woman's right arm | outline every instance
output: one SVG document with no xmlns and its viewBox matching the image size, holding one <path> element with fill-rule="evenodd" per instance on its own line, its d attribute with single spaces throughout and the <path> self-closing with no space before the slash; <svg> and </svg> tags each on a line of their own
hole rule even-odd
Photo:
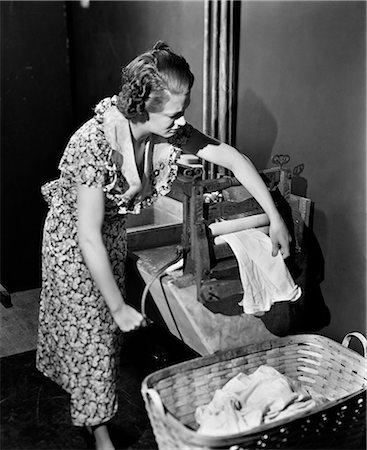
<svg viewBox="0 0 367 450">
<path fill-rule="evenodd" d="M 289 245 L 291 237 L 287 228 L 264 182 L 256 169 L 248 157 L 242 154 L 233 147 L 208 136 L 195 129 L 194 129 L 191 137 L 183 147 L 183 151 L 194 154 L 207 161 L 226 168 L 230 170 L 239 181 L 259 203 L 268 216 L 270 221 L 270 228 L 269 233 L 272 243 L 272 255 L 276 257 L 279 248 L 284 259 L 290 255 Z"/>
<path fill-rule="evenodd" d="M 104 215 L 104 194 L 102 188 L 95 188 L 78 185 L 77 189 L 78 221 L 78 239 L 81 250 L 87 266 L 95 282 L 108 306 L 115 321 L 122 331 L 129 331 L 140 325 L 143 317 L 136 310 L 125 303 L 119 288 L 115 280 L 107 251 L 103 241 L 102 230 Z"/>
</svg>

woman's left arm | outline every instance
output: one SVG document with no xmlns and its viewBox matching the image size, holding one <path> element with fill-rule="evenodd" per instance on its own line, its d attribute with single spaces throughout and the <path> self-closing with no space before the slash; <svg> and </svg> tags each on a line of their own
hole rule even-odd
<svg viewBox="0 0 367 450">
<path fill-rule="evenodd" d="M 239 181 L 258 202 L 268 216 L 270 223 L 269 233 L 272 243 L 272 255 L 276 256 L 279 248 L 284 259 L 290 254 L 289 245 L 291 238 L 287 228 L 264 182 L 253 164 L 248 157 L 237 151 L 234 147 L 207 136 L 195 129 L 192 135 L 183 148 L 184 152 L 191 153 L 207 161 L 224 167 L 230 170 Z"/>
</svg>

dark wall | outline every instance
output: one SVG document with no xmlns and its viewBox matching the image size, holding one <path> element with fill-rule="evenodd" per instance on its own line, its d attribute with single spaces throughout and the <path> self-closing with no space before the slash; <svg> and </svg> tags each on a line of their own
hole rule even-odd
<svg viewBox="0 0 367 450">
<path fill-rule="evenodd" d="M 149 49 L 159 40 L 166 41 L 172 49 L 186 58 L 196 78 L 192 94 L 192 100 L 187 117 L 195 124 L 201 127 L 202 105 L 202 72 L 204 5 L 202 1 L 147 1 L 133 1 L 91 2 L 89 8 L 81 8 L 79 2 L 67 2 L 69 30 L 71 47 L 71 66 L 73 77 L 73 98 L 75 109 L 75 119 L 78 124 L 91 114 L 91 108 L 101 98 L 118 93 L 120 85 L 120 69 L 137 55 Z"/>
<path fill-rule="evenodd" d="M 331 323 L 323 332 L 339 340 L 350 330 L 366 331 L 366 235 L 365 145 L 366 103 L 365 89 L 366 75 L 366 2 L 341 1 L 311 2 L 275 2 L 242 2 L 241 27 L 237 145 L 251 157 L 259 168 L 271 166 L 270 155 L 287 153 L 291 156 L 291 167 L 304 163 L 305 167 L 303 175 L 308 181 L 308 196 L 315 202 L 314 231 L 325 261 L 325 279 L 321 286 L 324 299 L 331 313 Z"/>
<path fill-rule="evenodd" d="M 10 292 L 38 287 L 40 283 L 40 233 L 46 210 L 44 202 L 40 194 L 40 186 L 49 179 L 57 175 L 56 167 L 59 154 L 70 131 L 71 119 L 70 94 L 64 6 L 63 2 L 45 2 L 0 2 L 1 14 L 1 277 L 0 281 Z"/>
</svg>

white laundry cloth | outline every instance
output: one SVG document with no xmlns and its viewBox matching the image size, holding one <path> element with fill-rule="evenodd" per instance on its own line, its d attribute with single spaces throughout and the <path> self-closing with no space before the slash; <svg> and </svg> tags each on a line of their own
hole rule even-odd
<svg viewBox="0 0 367 450">
<path fill-rule="evenodd" d="M 197 408 L 195 412 L 195 418 L 199 426 L 198 432 L 202 434 L 216 436 L 245 432 L 255 427 L 291 416 L 298 413 L 307 411 L 315 407 L 317 403 L 327 400 L 323 398 L 315 399 L 298 383 L 283 375 L 272 367 L 263 365 L 250 375 L 240 373 L 226 383 L 222 389 L 215 391 L 212 401 L 208 404 Z"/>
<path fill-rule="evenodd" d="M 302 292 L 300 287 L 295 284 L 279 251 L 276 257 L 272 256 L 272 245 L 270 237 L 262 232 L 255 229 L 249 229 L 233 233 L 225 234 L 221 236 L 230 246 L 238 262 L 241 281 L 243 286 L 244 296 L 240 303 L 243 307 L 245 313 L 250 314 L 262 313 L 270 310 L 271 306 L 276 302 L 287 301 L 295 301 L 299 299 Z"/>
</svg>

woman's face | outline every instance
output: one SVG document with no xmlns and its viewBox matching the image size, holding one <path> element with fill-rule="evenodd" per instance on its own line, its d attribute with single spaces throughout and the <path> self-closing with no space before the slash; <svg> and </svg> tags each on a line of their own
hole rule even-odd
<svg viewBox="0 0 367 450">
<path fill-rule="evenodd" d="M 190 101 L 190 93 L 186 94 L 169 94 L 169 100 L 164 104 L 162 112 L 148 112 L 149 119 L 146 123 L 149 128 L 150 133 L 155 134 L 168 139 L 168 138 L 172 137 L 179 128 L 185 125 L 186 121 L 184 115 L 186 109 L 189 105 Z"/>
</svg>

